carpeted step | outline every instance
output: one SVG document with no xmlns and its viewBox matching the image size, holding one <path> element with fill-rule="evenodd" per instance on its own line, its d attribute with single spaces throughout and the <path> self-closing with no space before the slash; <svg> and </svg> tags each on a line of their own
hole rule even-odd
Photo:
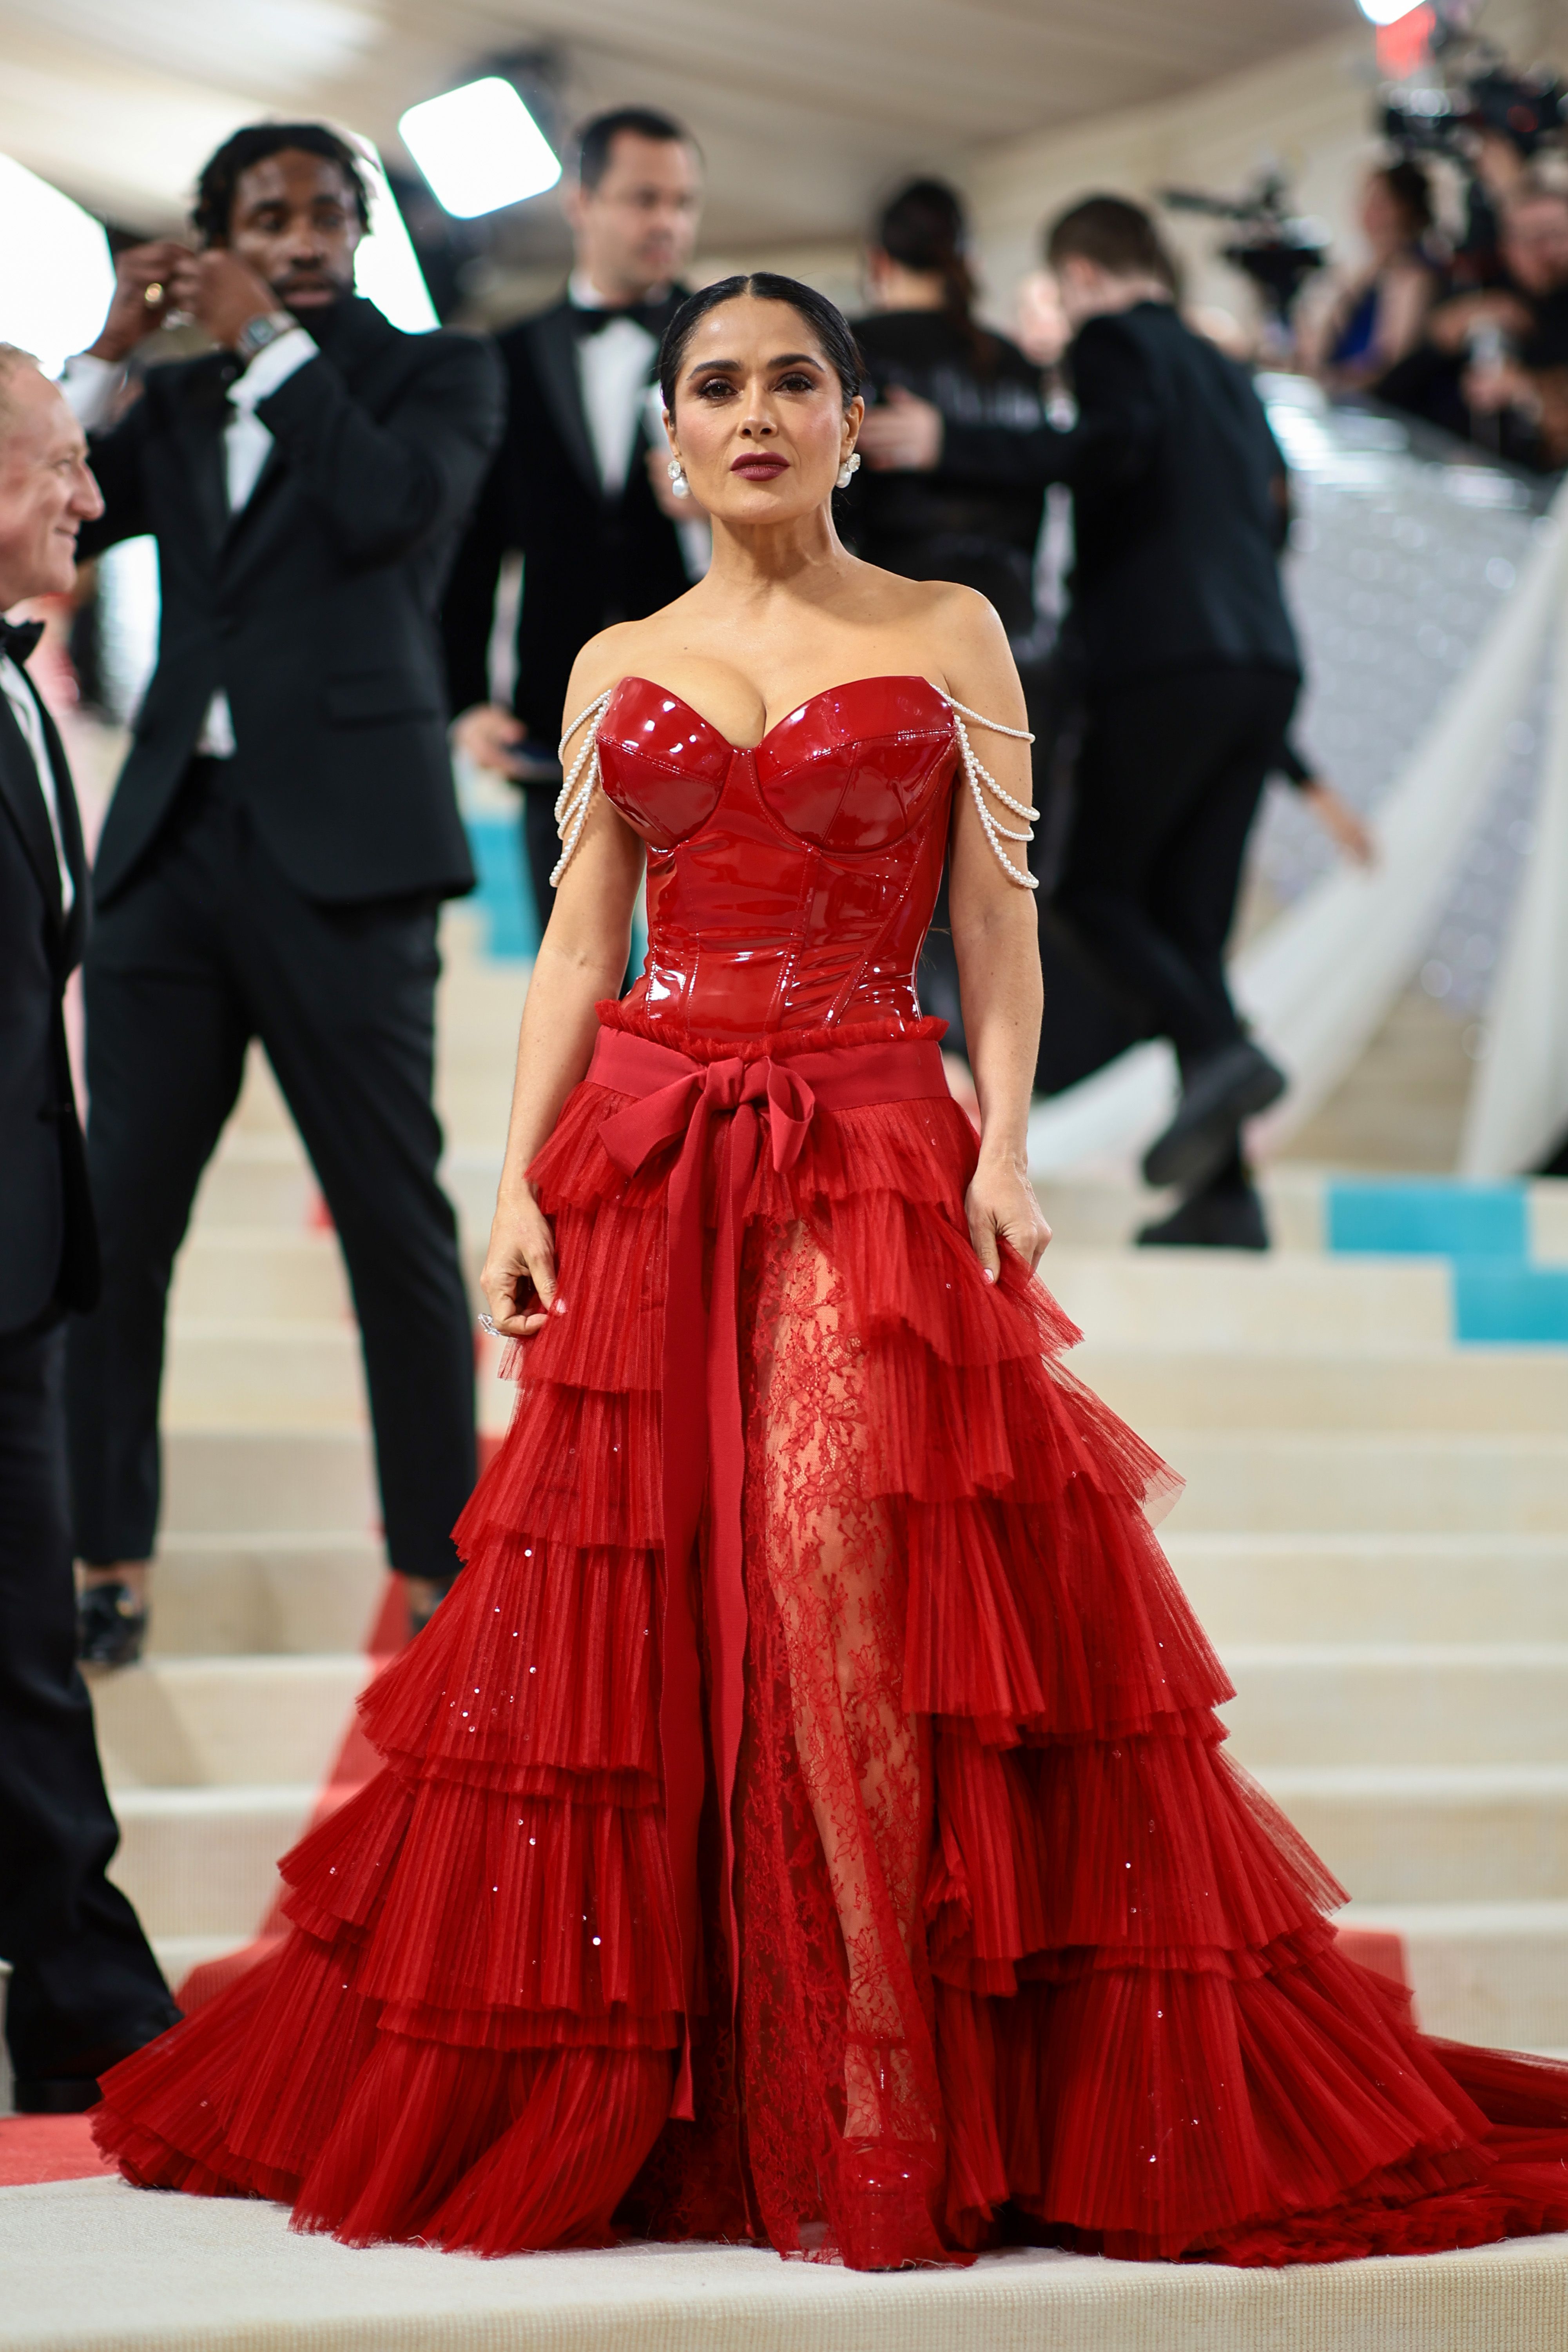
<svg viewBox="0 0 1568 2352">
<path fill-rule="evenodd" d="M 1521 1643 L 1511 1644 L 1235 1644 L 1222 1647 L 1222 1658 L 1239 1696 L 1222 1710 L 1242 1761 L 1260 1771 L 1275 1765 L 1556 1764 L 1568 1747 L 1568 1643 Z"/>
<path fill-rule="evenodd" d="M 1319 1533 L 1186 1530 L 1168 1522 L 1161 1530 L 1167 1552 L 1202 1622 L 1217 1643 L 1431 1641 L 1568 1642 L 1568 1534 L 1428 1533 Z"/>
<path fill-rule="evenodd" d="M 260 1428 L 243 1426 L 166 1429 L 163 1438 L 164 1492 L 163 1529 L 172 1534 L 225 1534 L 232 1530 L 311 1533 L 325 1529 L 362 1536 L 379 1524 L 379 1510 L 368 1433 L 359 1430 L 307 1427 Z"/>
<path fill-rule="evenodd" d="M 152 1583 L 152 1611 L 149 1654 L 153 1657 L 294 1654 L 341 1654 L 361 1650 L 382 1599 L 386 1571 L 383 1545 L 374 1534 L 273 1531 L 219 1534 L 165 1532 L 161 1537 Z"/>
<path fill-rule="evenodd" d="M 113 1797 L 122 1841 L 110 1874 L 132 1900 L 150 1936 L 225 1937 L 239 1945 L 256 1934 L 277 1889 L 276 1859 L 296 1842 L 312 1816 L 319 1792 L 315 1782 L 301 1785 L 119 1790 Z"/>
<path fill-rule="evenodd" d="M 1568 2043 L 1568 1901 L 1387 1905 L 1356 1901 L 1337 1916 L 1340 1926 L 1397 1935 L 1401 1940 L 1407 1979 L 1416 1995 L 1417 2015 L 1425 2031 L 1492 2047 L 1548 2049 Z"/>
<path fill-rule="evenodd" d="M 1449 1268 L 1442 1261 L 1351 1259 L 1286 1254 L 1100 1250 L 1067 1247 L 1047 1251 L 1040 1275 L 1065 1310 L 1096 1345 L 1195 1349 L 1258 1345 L 1270 1349 L 1389 1349 L 1449 1343 L 1451 1324 Z"/>
<path fill-rule="evenodd" d="M 1183 1532 L 1255 1529 L 1301 1532 L 1460 1532 L 1561 1535 L 1568 1523 L 1568 1436 L 1455 1433 L 1374 1433 L 1182 1429 L 1155 1425 L 1142 1433 L 1187 1482 L 1173 1517 Z"/>
<path fill-rule="evenodd" d="M 1458 2252 L 1262 2272 L 1162 2263 L 1133 2264 L 1027 2249 L 983 2257 L 967 2269 L 862 2273 L 737 2246 L 639 2246 L 477 2263 L 420 2248 L 347 2249 L 326 2238 L 290 2233 L 284 2210 L 260 2201 L 143 2195 L 117 2179 L 88 2179 L 0 2191 L 0 2263 L 6 2282 L 0 2345 L 14 2352 L 1544 2352 L 1559 2343 L 1568 2289 L 1568 2239 L 1547 2239 Z"/>
<path fill-rule="evenodd" d="M 1407 1904 L 1561 1901 L 1568 1898 L 1568 1764 L 1422 1765 L 1265 1766 L 1255 1774 L 1358 1903 L 1369 1907 Z"/>
<path fill-rule="evenodd" d="M 1162 1426 L 1249 1429 L 1561 1433 L 1568 1428 L 1568 1351 L 1512 1348 L 1461 1352 L 1444 1345 L 1385 1349 L 1327 1344 L 1317 1349 L 1256 1342 L 1203 1348 L 1089 1340 L 1070 1357 L 1071 1369 L 1137 1429 Z"/>
<path fill-rule="evenodd" d="M 111 1790 L 320 1782 L 333 1760 L 371 1666 L 363 1654 L 149 1659 L 131 1667 L 91 1672 L 90 1681 L 100 1754 Z"/>
<path fill-rule="evenodd" d="M 327 1322 L 351 1318 L 352 1309 L 341 1254 L 334 1234 L 325 1229 L 295 1231 L 268 1225 L 201 1224 L 193 1229 L 179 1255 L 172 1290 L 172 1313 L 176 1324 L 188 1318 L 232 1318 L 253 1323 L 270 1318 Z"/>
</svg>

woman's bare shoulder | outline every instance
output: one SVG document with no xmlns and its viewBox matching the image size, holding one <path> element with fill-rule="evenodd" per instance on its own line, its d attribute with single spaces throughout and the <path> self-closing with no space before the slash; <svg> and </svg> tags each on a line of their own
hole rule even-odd
<svg viewBox="0 0 1568 2352">
<path fill-rule="evenodd" d="M 562 725 L 570 726 L 625 677 L 646 674 L 649 664 L 655 664 L 661 624 L 666 622 L 666 614 L 657 614 L 645 619 L 613 624 L 584 643 L 572 667 Z"/>
</svg>

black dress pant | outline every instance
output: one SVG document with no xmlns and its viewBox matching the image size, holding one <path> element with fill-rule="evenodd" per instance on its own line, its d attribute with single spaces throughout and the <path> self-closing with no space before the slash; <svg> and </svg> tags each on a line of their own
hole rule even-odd
<svg viewBox="0 0 1568 2352">
<path fill-rule="evenodd" d="M 95 2078 L 115 2055 L 140 2046 L 179 2015 L 131 1904 L 104 1875 L 120 1837 L 103 1785 L 89 1699 L 75 1659 L 76 1627 L 65 1443 L 65 1327 L 57 1320 L 49 1328 L 0 1339 L 0 1955 L 13 1969 L 5 2006 L 7 2043 L 18 2081 Z"/>
<path fill-rule="evenodd" d="M 78 1553 L 94 1565 L 147 1557 L 153 1548 L 160 1502 L 158 1415 L 168 1284 L 198 1182 L 235 1104 L 251 1037 L 260 1038 L 319 1179 L 343 1248 L 361 1333 L 389 1559 L 404 1574 L 444 1578 L 456 1567 L 449 1535 L 475 1477 L 473 1336 L 452 1209 L 435 1179 L 442 1138 L 433 1106 L 437 908 L 426 900 L 329 906 L 306 898 L 285 876 L 258 838 L 224 762 L 194 761 L 178 810 L 141 871 L 97 918 L 86 965 L 89 1174 L 101 1237 L 105 1279 L 99 1307 L 72 1327 L 69 1359 L 70 1449 Z"/>
<path fill-rule="evenodd" d="M 1216 667 L 1132 679 L 1111 693 L 1092 693 L 1078 764 L 1076 801 L 1055 903 L 1116 993 L 1136 1009 L 1146 1034 L 1167 1036 L 1183 1063 L 1240 1034 L 1240 1026 L 1225 982 L 1224 951 L 1233 921 L 1245 846 L 1266 777 L 1276 762 L 1300 685 L 1294 675 L 1270 667 Z"/>
<path fill-rule="evenodd" d="M 522 828 L 525 874 L 532 893 L 540 938 L 549 920 L 555 896 L 549 878 L 561 855 L 561 842 L 557 831 L 554 811 L 559 787 L 556 784 L 542 787 L 531 784 L 523 791 Z"/>
</svg>

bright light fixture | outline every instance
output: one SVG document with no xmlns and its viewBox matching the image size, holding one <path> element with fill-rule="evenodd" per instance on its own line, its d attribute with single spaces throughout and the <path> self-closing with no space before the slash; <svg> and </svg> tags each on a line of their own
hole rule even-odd
<svg viewBox="0 0 1568 2352">
<path fill-rule="evenodd" d="M 399 132 L 444 210 L 457 218 L 470 218 L 535 195 L 554 185 L 560 178 L 560 164 L 512 83 L 492 75 L 409 109 L 399 120 Z"/>
<path fill-rule="evenodd" d="M 1383 27 L 1399 21 L 1424 4 L 1424 0 L 1356 0 L 1362 14 L 1375 26 Z"/>
<path fill-rule="evenodd" d="M 355 254 L 355 290 L 376 305 L 392 324 L 408 332 L 423 332 L 438 326 L 438 317 L 405 224 L 387 180 L 378 151 L 367 138 L 348 129 L 343 132 L 359 154 L 369 187 L 370 226 Z"/>
<path fill-rule="evenodd" d="M 7 156 L 0 155 L 0 215 L 5 225 L 0 246 L 0 339 L 32 352 L 47 373 L 57 374 L 68 355 L 82 350 L 97 337 L 114 289 L 114 268 L 103 226 L 67 195 Z"/>
</svg>

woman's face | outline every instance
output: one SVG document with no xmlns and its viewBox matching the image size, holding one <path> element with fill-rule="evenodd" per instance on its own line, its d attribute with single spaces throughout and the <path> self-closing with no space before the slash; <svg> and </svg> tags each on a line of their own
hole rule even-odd
<svg viewBox="0 0 1568 2352">
<path fill-rule="evenodd" d="M 1408 227 L 1405 210 L 1383 173 L 1375 172 L 1369 175 L 1364 190 L 1360 226 L 1375 255 L 1398 249 L 1406 242 Z"/>
<path fill-rule="evenodd" d="M 695 500 L 713 516 L 738 525 L 784 522 L 807 514 L 829 501 L 841 467 L 852 447 L 864 408 L 859 397 L 845 406 L 840 379 L 807 320 L 790 304 L 742 296 L 716 307 L 700 320 L 685 348 L 668 424 L 673 447 L 683 462 Z"/>
</svg>

